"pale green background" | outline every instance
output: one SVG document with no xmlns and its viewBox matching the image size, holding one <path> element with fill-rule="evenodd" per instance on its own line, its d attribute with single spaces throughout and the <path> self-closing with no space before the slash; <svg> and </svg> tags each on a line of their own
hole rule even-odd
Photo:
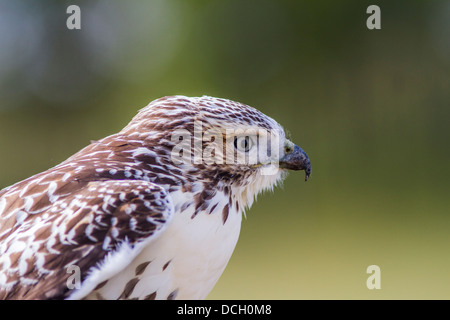
<svg viewBox="0 0 450 320">
<path fill-rule="evenodd" d="M 260 197 L 243 222 L 241 238 L 224 274 L 208 298 L 215 299 L 450 299 L 450 205 L 449 201 L 450 75 L 450 3 L 446 1 L 302 1 L 238 0 L 186 1 L 178 0 L 140 1 L 11 1 L 0 2 L 0 189 L 59 163 L 93 140 L 119 131 L 139 109 L 152 100 L 165 95 L 180 94 L 195 96 L 206 94 L 240 101 L 258 108 L 285 126 L 294 141 L 310 155 L 313 173 L 306 184 L 303 173 L 291 173 L 282 188 Z M 78 4 L 82 11 L 82 30 L 67 31 L 65 9 L 70 4 Z M 366 7 L 377 3 L 381 9 L 381 30 L 368 31 Z M 366 268 L 373 263 L 381 267 L 381 290 L 368 290 Z"/>
</svg>

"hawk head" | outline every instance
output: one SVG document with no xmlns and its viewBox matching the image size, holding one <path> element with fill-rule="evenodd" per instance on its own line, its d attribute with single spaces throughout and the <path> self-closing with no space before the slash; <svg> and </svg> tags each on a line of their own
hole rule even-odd
<svg viewBox="0 0 450 320">
<path fill-rule="evenodd" d="M 182 174 L 185 178 L 194 180 L 219 189 L 229 188 L 240 195 L 241 205 L 250 206 L 255 196 L 263 190 L 271 189 L 286 176 L 287 170 L 305 170 L 305 181 L 309 178 L 311 171 L 310 160 L 304 151 L 288 139 L 281 125 L 256 109 L 241 103 L 207 96 L 199 97 L 172 96 L 155 100 L 139 112 L 121 133 L 132 139 L 144 140 L 146 146 L 157 153 L 161 162 L 174 174 Z"/>
</svg>

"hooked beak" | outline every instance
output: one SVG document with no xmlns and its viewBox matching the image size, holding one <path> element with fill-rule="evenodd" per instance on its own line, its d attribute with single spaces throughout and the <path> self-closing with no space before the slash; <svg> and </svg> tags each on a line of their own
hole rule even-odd
<svg viewBox="0 0 450 320">
<path fill-rule="evenodd" d="M 305 170 L 305 181 L 307 181 L 310 176 L 311 172 L 311 168 L 310 161 L 307 155 L 301 148 L 294 144 L 290 145 L 284 156 L 284 157 L 279 160 L 279 167 L 284 169 L 295 170 Z"/>
</svg>

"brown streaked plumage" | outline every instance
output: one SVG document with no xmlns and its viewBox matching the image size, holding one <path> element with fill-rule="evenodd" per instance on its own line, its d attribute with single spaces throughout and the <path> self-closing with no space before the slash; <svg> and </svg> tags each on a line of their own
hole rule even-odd
<svg viewBox="0 0 450 320">
<path fill-rule="evenodd" d="M 57 166 L 15 184 L 0 191 L 0 299 L 194 299 L 205 298 L 223 271 L 232 253 L 238 237 L 243 209 L 251 206 L 255 196 L 262 190 L 271 188 L 285 176 L 285 169 L 305 170 L 307 178 L 310 173 L 309 159 L 303 151 L 287 140 L 280 125 L 254 108 L 233 101 L 208 97 L 191 98 L 182 96 L 173 96 L 155 100 L 145 108 L 120 132 L 92 143 Z M 259 153 L 259 136 L 268 134 L 280 140 L 280 145 L 263 154 Z M 281 165 L 269 175 L 262 171 L 273 165 L 274 160 Z M 75 270 L 80 280 L 71 288 L 74 274 L 69 270 Z M 258 162 L 247 160 L 254 152 Z M 237 161 L 237 156 L 245 156 L 245 161 Z"/>
</svg>

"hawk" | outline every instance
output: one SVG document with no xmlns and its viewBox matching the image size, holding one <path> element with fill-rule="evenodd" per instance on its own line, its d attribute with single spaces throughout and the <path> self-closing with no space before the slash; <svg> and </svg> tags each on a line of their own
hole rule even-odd
<svg viewBox="0 0 450 320">
<path fill-rule="evenodd" d="M 276 121 L 250 106 L 228 100 L 205 96 L 201 97 L 172 96 L 158 99 L 142 109 L 122 131 L 92 143 L 57 166 L 8 187 L 0 191 L 0 299 L 204 299 L 212 289 L 224 270 L 237 243 L 243 214 L 252 204 L 257 194 L 265 189 L 271 189 L 285 177 L 287 170 L 305 170 L 306 181 L 311 173 L 310 161 L 305 152 L 286 138 L 284 130 Z"/>
</svg>

